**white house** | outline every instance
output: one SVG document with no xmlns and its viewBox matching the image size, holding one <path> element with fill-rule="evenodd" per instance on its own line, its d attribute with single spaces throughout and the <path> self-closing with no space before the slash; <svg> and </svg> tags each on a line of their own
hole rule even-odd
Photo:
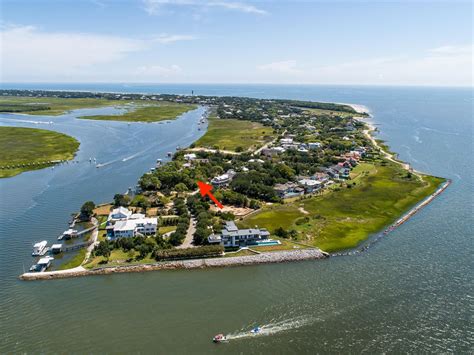
<svg viewBox="0 0 474 355">
<path fill-rule="evenodd" d="M 141 218 L 137 219 L 130 219 L 117 221 L 110 232 L 108 229 L 108 237 L 110 238 L 133 237 L 139 234 L 144 235 L 152 235 L 156 234 L 158 222 L 158 218 Z"/>
<path fill-rule="evenodd" d="M 195 153 L 190 153 L 188 154 L 184 154 L 184 159 L 188 161 L 195 160 L 197 157 Z"/>
<path fill-rule="evenodd" d="M 231 181 L 235 175 L 236 174 L 234 170 L 231 169 L 226 172 L 226 173 L 219 176 L 214 177 L 211 181 L 211 183 L 214 187 L 218 187 L 227 186 Z"/>
</svg>

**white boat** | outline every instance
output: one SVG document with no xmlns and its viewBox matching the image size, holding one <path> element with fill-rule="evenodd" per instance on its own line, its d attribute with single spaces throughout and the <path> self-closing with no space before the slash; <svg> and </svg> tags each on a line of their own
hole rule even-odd
<svg viewBox="0 0 474 355">
<path fill-rule="evenodd" d="M 45 254 L 48 250 L 47 245 L 47 241 L 44 240 L 40 242 L 34 244 L 33 249 L 32 256 L 41 256 Z"/>
<path fill-rule="evenodd" d="M 74 229 L 71 228 L 65 231 L 64 231 L 62 235 L 58 237 L 58 240 L 67 240 L 78 236 L 78 231 Z"/>
<path fill-rule="evenodd" d="M 30 268 L 30 271 L 37 272 L 43 272 L 51 265 L 51 261 L 55 259 L 54 258 L 50 256 L 46 256 L 46 257 L 41 258 L 37 263 Z"/>
</svg>

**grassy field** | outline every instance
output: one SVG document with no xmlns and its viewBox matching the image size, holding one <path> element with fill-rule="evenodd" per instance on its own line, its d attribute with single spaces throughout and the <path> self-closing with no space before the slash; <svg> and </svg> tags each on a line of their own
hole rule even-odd
<svg viewBox="0 0 474 355">
<path fill-rule="evenodd" d="M 161 227 L 160 226 L 158 230 L 160 234 L 163 234 L 171 232 L 176 230 L 178 228 L 175 226 L 165 226 Z"/>
<path fill-rule="evenodd" d="M 117 105 L 123 105 L 127 101 L 88 98 L 51 98 L 49 97 L 41 98 L 8 96 L 0 96 L 0 112 L 11 112 L 24 113 L 32 115 L 48 115 L 55 116 L 63 114 L 68 111 L 76 109 L 101 107 Z"/>
<path fill-rule="evenodd" d="M 61 265 L 58 269 L 59 270 L 63 270 L 73 268 L 81 265 L 84 260 L 86 253 L 86 248 L 84 248 L 79 250 L 75 256 L 73 257 L 67 262 Z"/>
<path fill-rule="evenodd" d="M 393 222 L 412 206 L 435 191 L 443 179 L 429 176 L 424 176 L 422 182 L 418 177 L 406 178 L 406 172 L 399 165 L 387 162 L 385 166 L 378 164 L 374 166 L 361 165 L 359 170 L 354 169 L 353 174 L 357 175 L 355 180 L 356 185 L 351 188 L 343 187 L 323 195 L 300 200 L 287 204 L 268 207 L 240 222 L 241 226 L 252 227 L 256 225 L 267 228 L 272 231 L 279 227 L 287 229 L 295 229 L 298 233 L 298 239 L 321 248 L 325 251 L 331 252 L 355 247 L 373 233 L 380 231 L 386 226 Z M 301 209 L 305 210 L 309 214 L 304 214 Z"/>
<path fill-rule="evenodd" d="M 122 265 L 135 265 L 151 263 L 157 262 L 152 258 L 150 253 L 146 258 L 139 260 L 134 260 L 130 262 L 126 262 L 129 260 L 134 258 L 139 254 L 133 250 L 130 252 L 125 252 L 121 249 L 115 249 L 111 251 L 111 254 L 107 263 L 105 263 L 106 259 L 102 256 L 97 256 L 91 259 L 88 263 L 84 265 L 85 268 L 90 269 L 97 267 L 115 266 Z"/>
<path fill-rule="evenodd" d="M 25 171 L 38 169 L 53 165 L 48 161 L 61 160 L 69 160 L 73 158 L 79 146 L 79 142 L 74 138 L 57 132 L 47 130 L 31 128 L 9 127 L 0 127 L 0 178 L 13 176 Z M 11 168 L 5 169 L 8 165 Z"/>
<path fill-rule="evenodd" d="M 198 140 L 195 144 L 198 147 L 217 148 L 224 150 L 235 150 L 240 146 L 243 150 L 247 150 L 251 148 L 257 148 L 274 138 L 273 129 L 254 122 L 232 119 L 219 119 L 212 117 L 209 120 L 209 126 L 205 135 Z"/>
<path fill-rule="evenodd" d="M 197 108 L 197 105 L 183 104 L 179 104 L 167 102 L 150 105 L 140 105 L 127 111 L 126 113 L 117 115 L 103 115 L 85 116 L 79 117 L 83 119 L 104 120 L 136 122 L 155 122 L 174 119 L 188 111 Z"/>
</svg>

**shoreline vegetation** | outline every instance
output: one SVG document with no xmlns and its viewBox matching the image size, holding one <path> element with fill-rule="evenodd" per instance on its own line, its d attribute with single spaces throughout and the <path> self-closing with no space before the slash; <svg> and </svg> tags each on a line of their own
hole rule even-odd
<svg viewBox="0 0 474 355">
<path fill-rule="evenodd" d="M 126 112 L 122 114 L 102 115 L 80 116 L 80 119 L 115 121 L 136 122 L 144 122 L 149 123 L 175 119 L 181 115 L 198 107 L 195 105 L 179 104 L 167 102 L 163 102 L 159 104 L 149 105 L 134 105 L 128 108 Z"/>
<path fill-rule="evenodd" d="M 16 127 L 2 127 L 0 129 L 0 151 L 2 152 L 0 160 L 0 178 L 5 178 L 14 176 L 27 171 L 42 169 L 48 167 L 73 159 L 80 145 L 79 141 L 72 137 L 58 132 L 43 129 Z"/>
<path fill-rule="evenodd" d="M 99 235 L 98 249 L 77 268 L 68 271 L 80 273 L 76 276 L 136 270 L 142 271 L 169 268 L 188 268 L 183 266 L 164 267 L 158 256 L 170 254 L 174 250 L 182 250 L 175 255 L 199 255 L 198 249 L 207 244 L 207 234 L 219 232 L 223 222 L 230 219 L 245 228 L 265 228 L 279 241 L 280 245 L 227 250 L 226 257 L 215 258 L 187 259 L 202 268 L 210 260 L 232 260 L 239 266 L 238 258 L 254 259 L 256 263 L 269 262 L 276 253 L 295 255 L 311 251 L 327 256 L 326 252 L 336 252 L 356 248 L 371 236 L 394 224 L 400 217 L 408 219 L 447 187 L 445 179 L 424 174 L 412 169 L 409 164 L 399 161 L 384 143 L 374 138 L 375 127 L 365 119 L 370 116 L 367 109 L 359 105 L 322 103 L 305 101 L 196 96 L 155 95 L 163 100 L 210 107 L 209 129 L 203 137 L 188 148 L 178 150 L 171 161 L 143 175 L 139 182 L 139 189 L 135 196 L 115 195 L 114 206 L 129 206 L 135 211 L 158 217 L 164 224 L 158 225 L 165 234 L 142 239 L 134 237 L 132 243 L 110 243 L 104 238 L 105 230 Z M 225 212 L 214 209 L 209 202 L 196 196 L 196 180 L 208 181 L 225 172 L 229 181 L 222 185 L 215 186 L 214 194 L 226 207 Z M 283 197 L 275 188 L 281 186 L 299 186 Z M 307 189 L 305 184 L 317 180 L 322 187 L 315 190 Z M 186 237 L 188 249 L 176 249 Z M 104 215 L 97 215 L 98 220 L 104 220 L 108 212 L 102 207 Z M 68 270 L 57 271 L 59 277 L 66 277 Z M 54 272 L 49 272 L 43 277 L 52 279 Z M 44 276 L 28 274 L 33 280 Z M 194 244 L 189 244 L 190 235 Z"/>
<path fill-rule="evenodd" d="M 8 95 L 4 95 L 0 97 L 0 113 L 9 113 L 34 115 L 58 116 L 77 109 L 112 107 L 123 108 L 126 112 L 117 114 L 95 115 L 88 115 L 77 117 L 81 119 L 134 122 L 156 122 L 175 119 L 181 115 L 189 111 L 197 108 L 197 105 L 172 102 L 167 101 L 151 102 L 137 102 L 129 98 L 120 96 L 120 99 L 114 96 L 106 98 L 74 97 L 52 97 L 48 96 L 38 97 L 22 97 Z"/>
</svg>

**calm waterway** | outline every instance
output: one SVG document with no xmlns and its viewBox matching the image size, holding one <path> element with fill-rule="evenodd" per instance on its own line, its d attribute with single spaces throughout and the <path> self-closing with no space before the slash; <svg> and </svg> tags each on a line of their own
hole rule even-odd
<svg viewBox="0 0 474 355">
<path fill-rule="evenodd" d="M 23 174 L 0 182 L 0 352 L 36 352 L 235 353 L 446 352 L 467 353 L 473 351 L 473 193 L 473 97 L 471 89 L 310 86 L 178 85 L 65 85 L 61 84 L 15 85 L 2 84 L 3 88 L 26 88 L 159 93 L 186 93 L 289 98 L 358 103 L 368 107 L 388 144 L 416 169 L 454 180 L 448 190 L 408 222 L 361 255 L 306 262 L 208 270 L 154 272 L 23 283 L 16 278 L 32 261 L 29 255 L 33 241 L 53 238 L 65 228 L 70 213 L 88 199 L 102 202 L 134 185 L 139 176 L 178 145 L 185 146 L 201 136 L 196 126 L 203 109 L 192 112 L 169 124 L 126 124 L 118 122 L 77 120 L 78 111 L 58 118 L 0 114 L 0 124 L 52 129 L 72 135 L 82 141 L 77 163 Z M 231 335 L 228 344 L 213 345 L 209 339 L 219 331 Z M 262 336 L 247 337 L 246 332 L 256 325 L 265 326 Z M 111 163 L 99 169 L 89 165 L 88 157 L 96 157 L 99 163 Z M 51 125 L 20 122 L 25 120 L 55 122 Z M 93 109 L 90 114 L 109 109 Z"/>
</svg>

